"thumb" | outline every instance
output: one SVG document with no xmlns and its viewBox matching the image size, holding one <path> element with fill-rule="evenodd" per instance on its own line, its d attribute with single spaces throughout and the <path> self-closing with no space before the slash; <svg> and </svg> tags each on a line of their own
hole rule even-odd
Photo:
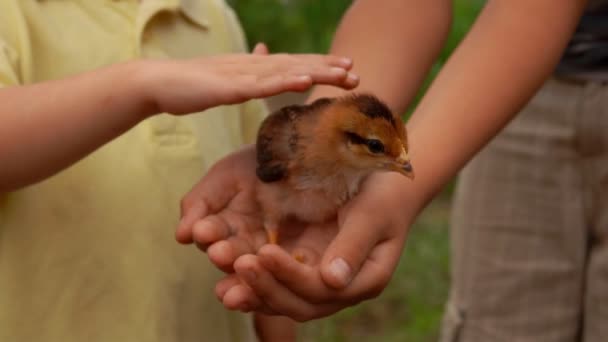
<svg viewBox="0 0 608 342">
<path fill-rule="evenodd" d="M 175 237 L 178 242 L 184 244 L 189 244 L 193 242 L 192 235 L 192 228 L 195 222 L 207 214 L 207 206 L 204 200 L 200 199 L 190 205 L 186 205 L 182 204 L 182 216 L 179 223 L 175 233 Z"/>
<path fill-rule="evenodd" d="M 267 55 L 269 54 L 269 50 L 265 43 L 260 42 L 256 44 L 252 52 L 252 54 L 257 55 Z"/>
<path fill-rule="evenodd" d="M 185 195 L 181 203 L 181 215 L 179 223 L 175 233 L 175 237 L 177 241 L 183 244 L 188 244 L 193 242 L 193 227 L 195 223 L 208 215 L 216 213 L 228 205 L 233 198 L 238 194 L 238 189 L 236 185 L 236 180 L 230 177 L 230 173 L 223 172 L 217 168 L 212 168 L 203 178 L 199 183 L 195 185 L 189 193 Z"/>
<path fill-rule="evenodd" d="M 325 283 L 330 286 L 337 289 L 342 289 L 349 285 L 351 281 L 359 271 L 361 267 L 368 258 L 374 248 L 384 236 L 384 230 L 373 217 L 369 215 L 369 211 L 352 208 L 348 213 L 342 224 L 340 224 L 340 231 L 328 247 L 321 262 L 321 275 Z"/>
</svg>

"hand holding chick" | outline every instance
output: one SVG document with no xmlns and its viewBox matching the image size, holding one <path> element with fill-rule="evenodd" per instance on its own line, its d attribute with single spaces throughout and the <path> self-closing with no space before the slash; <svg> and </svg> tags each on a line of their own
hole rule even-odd
<svg viewBox="0 0 608 342">
<path fill-rule="evenodd" d="M 383 172 L 375 173 L 363 181 L 358 195 L 338 209 L 337 217 L 321 224 L 308 223 L 284 226 L 278 247 L 268 243 L 256 196 L 260 183 L 255 171 L 258 165 L 256 150 L 252 145 L 228 156 L 217 163 L 182 200 L 182 218 L 176 234 L 178 241 L 185 243 L 195 242 L 202 250 L 206 251 L 210 261 L 227 274 L 216 286 L 216 294 L 226 307 L 234 310 L 253 311 L 284 315 L 300 321 L 323 317 L 376 295 L 386 286 L 399 259 L 412 217 L 404 212 L 399 192 L 408 190 L 410 181 L 400 174 Z M 350 144 L 358 146 L 360 152 L 376 150 L 356 137 Z M 312 257 L 304 263 L 298 262 L 292 256 L 303 250 Z M 370 139 L 368 128 L 363 125 L 359 134 L 362 138 Z M 401 173 L 410 174 L 407 166 Z M 389 159 L 378 156 L 377 161 Z M 246 276 L 255 274 L 253 280 Z"/>
<path fill-rule="evenodd" d="M 255 147 L 248 146 L 220 160 L 182 200 L 182 220 L 176 232 L 177 240 L 183 243 L 195 243 L 226 276 L 216 284 L 216 294 L 225 307 L 232 310 L 254 311 L 285 315 L 297 320 L 306 320 L 323 317 L 367 299 L 375 297 L 386 287 L 399 260 L 413 216 L 404 207 L 400 192 L 409 190 L 411 182 L 400 174 L 385 172 L 375 173 L 363 182 L 359 194 L 339 210 L 337 218 L 322 224 L 302 224 L 285 230 L 278 245 L 268 244 L 255 194 L 259 182 L 254 171 L 257 165 Z M 309 258 L 304 264 L 292 258 L 296 251 L 304 251 Z M 253 273 L 254 279 L 246 278 Z"/>
</svg>

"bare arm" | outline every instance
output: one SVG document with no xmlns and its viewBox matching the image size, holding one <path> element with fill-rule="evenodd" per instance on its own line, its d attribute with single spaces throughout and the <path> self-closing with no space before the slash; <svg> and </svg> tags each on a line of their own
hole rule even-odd
<svg viewBox="0 0 608 342">
<path fill-rule="evenodd" d="M 369 91 L 377 95 L 398 113 L 403 113 L 415 96 L 422 82 L 439 54 L 449 32 L 452 12 L 451 0 L 432 0 L 428 1 L 412 0 L 385 0 L 380 2 L 373 0 L 356 0 L 342 19 L 334 38 L 331 49 L 332 54 L 343 54 L 353 58 L 354 62 L 353 71 L 362 78 L 357 92 Z M 343 90 L 320 86 L 313 91 L 311 99 L 327 96 L 335 96 L 341 94 Z"/>
<path fill-rule="evenodd" d="M 333 84 L 349 88 L 357 84 L 346 74 L 351 62 L 342 58 L 307 55 L 292 56 L 284 55 L 263 56 L 242 54 L 204 58 L 187 61 L 142 61 L 119 64 L 65 79 L 24 86 L 16 86 L 0 89 L 0 193 L 17 189 L 48 177 L 77 161 L 107 142 L 120 135 L 147 117 L 160 112 L 181 114 L 201 111 L 214 106 L 243 102 L 250 99 L 269 96 L 285 91 L 303 91 L 315 83 Z"/>
<path fill-rule="evenodd" d="M 447 63 L 427 93 L 408 124 L 412 144 L 411 153 L 417 173 L 416 182 L 406 185 L 405 195 L 412 216 L 423 207 L 456 172 L 495 135 L 527 102 L 549 76 L 559 60 L 584 9 L 586 0 L 574 0 L 557 2 L 550 0 L 490 0 L 471 31 Z"/>
<path fill-rule="evenodd" d="M 0 192 L 13 190 L 49 176 L 66 167 L 108 141 L 124 132 L 145 117 L 144 110 L 139 87 L 135 85 L 132 65 L 122 65 L 67 79 L 26 86 L 10 87 L 0 90 L 0 166 Z"/>
<path fill-rule="evenodd" d="M 415 211 L 419 210 L 451 177 L 505 125 L 532 96 L 550 74 L 558 61 L 585 7 L 586 0 L 571 0 L 558 3 L 550 0 L 529 1 L 523 0 L 490 0 L 471 31 L 452 56 L 427 93 L 408 124 L 412 149 L 411 153 L 417 176 L 415 185 L 409 184 L 407 192 L 419 195 Z M 402 112 L 412 100 L 447 37 L 451 15 L 451 1 L 438 0 L 430 1 L 384 1 L 381 6 L 373 0 L 357 0 L 342 20 L 331 49 L 332 53 L 350 55 L 355 61 L 354 70 L 362 79 L 357 91 L 370 91 L 377 94 L 398 112 Z M 311 100 L 319 97 L 340 95 L 342 90 L 319 86 L 312 93 Z"/>
</svg>

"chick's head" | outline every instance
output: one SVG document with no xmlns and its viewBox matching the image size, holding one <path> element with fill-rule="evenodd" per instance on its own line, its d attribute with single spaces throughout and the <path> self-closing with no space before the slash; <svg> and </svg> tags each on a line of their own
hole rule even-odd
<svg viewBox="0 0 608 342">
<path fill-rule="evenodd" d="M 328 154 L 336 154 L 332 157 L 344 166 L 361 172 L 368 173 L 375 171 L 395 171 L 413 179 L 414 173 L 408 154 L 408 146 L 406 129 L 400 118 L 394 115 L 387 105 L 374 96 L 366 94 L 358 94 L 336 99 L 330 104 L 321 116 L 316 136 L 323 140 L 322 145 Z"/>
</svg>

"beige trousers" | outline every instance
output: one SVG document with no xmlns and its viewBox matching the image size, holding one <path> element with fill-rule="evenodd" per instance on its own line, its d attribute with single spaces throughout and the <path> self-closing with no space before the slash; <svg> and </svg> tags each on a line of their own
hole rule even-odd
<svg viewBox="0 0 608 342">
<path fill-rule="evenodd" d="M 567 342 L 579 341 L 592 342 L 608 341 L 608 85 L 597 83 L 579 83 L 555 80 L 549 81 L 521 113 L 462 172 L 456 192 L 452 221 L 452 286 L 442 328 L 441 341 L 490 342 L 494 341 Z"/>
</svg>

